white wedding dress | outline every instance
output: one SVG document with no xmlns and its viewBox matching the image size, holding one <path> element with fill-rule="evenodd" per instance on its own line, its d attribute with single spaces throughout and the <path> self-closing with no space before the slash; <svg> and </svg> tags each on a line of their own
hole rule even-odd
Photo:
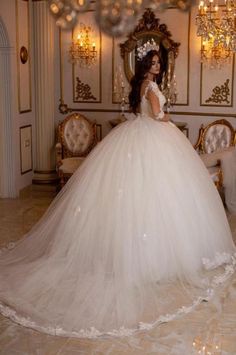
<svg viewBox="0 0 236 355">
<path fill-rule="evenodd" d="M 154 120 L 149 103 L 144 96 L 141 101 L 141 113 L 118 126 L 98 144 L 57 197 L 43 217 L 27 235 L 10 250 L 3 250 L 0 256 L 0 312 L 20 324 L 50 334 L 75 337 L 95 337 L 107 334 L 120 336 L 127 335 L 141 329 L 149 329 L 158 324 L 165 322 L 190 311 L 199 303 L 212 297 L 216 287 L 230 277 L 235 268 L 235 249 L 221 200 L 202 162 L 186 137 L 173 124 Z M 163 107 L 165 101 L 156 84 L 150 82 L 147 88 L 155 92 Z"/>
</svg>

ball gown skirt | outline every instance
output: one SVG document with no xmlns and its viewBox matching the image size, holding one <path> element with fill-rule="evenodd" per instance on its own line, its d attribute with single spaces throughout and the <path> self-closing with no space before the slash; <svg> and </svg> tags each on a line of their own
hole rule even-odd
<svg viewBox="0 0 236 355">
<path fill-rule="evenodd" d="M 131 119 L 117 127 L 100 142 L 58 195 L 42 218 L 24 238 L 11 250 L 3 250 L 0 257 L 0 310 L 2 314 L 23 325 L 50 334 L 75 337 L 95 337 L 106 334 L 117 335 L 128 335 L 139 329 L 147 329 L 191 311 L 196 305 L 212 296 L 216 287 L 229 277 L 235 270 L 235 249 L 221 200 L 203 164 L 187 139 L 173 124 L 154 120 L 144 115 L 140 115 L 135 119 Z"/>
</svg>

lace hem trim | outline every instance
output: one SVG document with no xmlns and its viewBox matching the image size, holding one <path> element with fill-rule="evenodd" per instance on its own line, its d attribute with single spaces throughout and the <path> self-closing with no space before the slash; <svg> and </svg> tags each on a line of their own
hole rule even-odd
<svg viewBox="0 0 236 355">
<path fill-rule="evenodd" d="M 43 327 L 38 325 L 29 318 L 22 317 L 13 309 L 0 302 L 0 313 L 4 316 L 21 325 L 53 336 L 61 336 L 81 338 L 92 338 L 94 339 L 103 336 L 113 336 L 117 337 L 130 336 L 139 331 L 148 330 L 152 329 L 157 326 L 175 319 L 192 311 L 203 301 L 208 301 L 215 295 L 215 288 L 228 280 L 233 274 L 236 268 L 236 253 L 232 254 L 224 253 L 216 253 L 215 257 L 211 260 L 206 258 L 203 258 L 202 262 L 207 271 L 224 265 L 224 272 L 214 277 L 213 278 L 205 292 L 206 295 L 196 298 L 190 306 L 183 306 L 177 309 L 176 313 L 162 315 L 153 322 L 147 323 L 140 322 L 137 327 L 132 329 L 123 327 L 106 332 L 102 332 L 92 326 L 90 329 L 82 329 L 76 333 L 76 331 L 68 332 L 59 326 L 53 327 Z"/>
</svg>

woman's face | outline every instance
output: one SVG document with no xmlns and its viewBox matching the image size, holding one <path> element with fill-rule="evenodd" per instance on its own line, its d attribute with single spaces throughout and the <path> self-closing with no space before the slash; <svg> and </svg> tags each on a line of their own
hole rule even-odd
<svg viewBox="0 0 236 355">
<path fill-rule="evenodd" d="M 149 73 L 153 75 L 155 75 L 159 74 L 160 70 L 160 61 L 158 56 L 156 55 L 154 55 L 152 59 L 152 64 L 150 70 L 149 68 Z"/>
</svg>

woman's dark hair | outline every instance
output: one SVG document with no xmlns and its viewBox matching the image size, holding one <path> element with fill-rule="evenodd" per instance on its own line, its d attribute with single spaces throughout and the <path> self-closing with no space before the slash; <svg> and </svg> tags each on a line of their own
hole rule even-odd
<svg viewBox="0 0 236 355">
<path fill-rule="evenodd" d="M 156 76 L 155 80 L 158 85 L 161 84 L 164 67 L 162 57 L 158 51 L 154 50 L 150 50 L 144 58 L 140 61 L 138 61 L 135 70 L 135 74 L 131 80 L 130 85 L 131 83 L 131 90 L 129 96 L 129 103 L 131 111 L 136 114 L 138 111 L 141 99 L 140 97 L 141 85 L 152 65 L 152 61 L 154 56 L 156 55 L 159 57 L 160 63 L 160 73 Z"/>
</svg>

